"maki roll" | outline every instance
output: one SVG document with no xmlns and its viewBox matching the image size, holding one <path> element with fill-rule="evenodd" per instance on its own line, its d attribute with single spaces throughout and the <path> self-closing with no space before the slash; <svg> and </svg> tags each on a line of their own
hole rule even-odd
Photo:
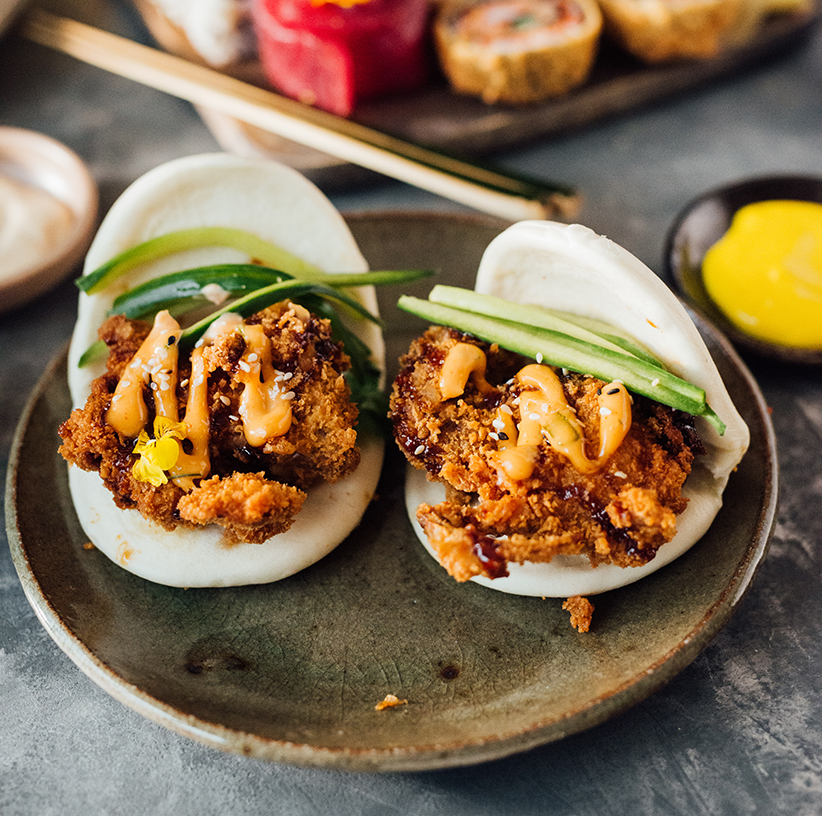
<svg viewBox="0 0 822 816">
<path fill-rule="evenodd" d="M 459 0 L 447 1 L 438 12 L 434 25 L 434 36 L 442 68 L 453 88 L 460 93 L 479 96 L 487 103 L 527 104 L 562 95 L 583 83 L 588 77 L 596 55 L 603 20 L 598 5 L 592 0 L 493 0 L 467 5 Z"/>
</svg>

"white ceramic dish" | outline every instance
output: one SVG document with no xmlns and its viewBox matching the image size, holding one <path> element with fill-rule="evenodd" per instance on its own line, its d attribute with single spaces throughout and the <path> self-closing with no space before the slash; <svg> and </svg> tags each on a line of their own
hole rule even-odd
<svg viewBox="0 0 822 816">
<path fill-rule="evenodd" d="M 64 211 L 57 233 L 50 229 L 42 251 L 35 253 L 25 265 L 15 264 L 6 252 L 0 251 L 0 313 L 20 306 L 50 289 L 76 269 L 90 242 L 98 211 L 98 192 L 96 182 L 82 160 L 66 146 L 46 135 L 15 127 L 0 127 L 0 180 L 7 188 L 4 203 L 0 205 L 0 216 L 5 223 L 13 219 L 20 220 L 27 218 L 26 204 L 15 197 L 18 192 L 35 193 Z"/>
</svg>

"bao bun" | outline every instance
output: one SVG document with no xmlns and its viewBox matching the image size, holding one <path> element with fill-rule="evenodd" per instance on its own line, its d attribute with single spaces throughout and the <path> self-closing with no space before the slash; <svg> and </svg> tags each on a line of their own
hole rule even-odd
<svg viewBox="0 0 822 816">
<path fill-rule="evenodd" d="M 748 448 L 750 432 L 734 406 L 701 337 L 681 303 L 650 269 L 620 246 L 582 226 L 532 221 L 515 224 L 491 242 L 480 261 L 475 290 L 512 301 L 535 304 L 607 323 L 658 357 L 673 373 L 704 388 L 711 406 L 728 427 L 722 437 L 706 422 L 697 417 L 697 429 L 709 453 L 697 459 L 682 491 L 689 500 L 688 508 L 677 518 L 677 533 L 646 566 L 623 568 L 607 564 L 592 568 L 585 556 L 557 556 L 549 563 L 510 564 L 508 577 L 493 579 L 478 576 L 472 580 L 495 589 L 516 594 L 553 597 L 596 594 L 634 582 L 669 563 L 690 548 L 706 532 L 722 505 L 722 494 L 730 475 Z M 415 516 L 420 503 L 437 504 L 445 498 L 443 485 L 426 481 L 425 472 L 410 468 L 406 488 L 407 511 L 422 543 L 434 554 Z"/>
<path fill-rule="evenodd" d="M 367 264 L 340 214 L 315 186 L 293 169 L 268 161 L 247 160 L 224 154 L 207 154 L 178 159 L 156 168 L 135 181 L 112 206 L 93 241 L 84 266 L 86 274 L 119 253 L 143 241 L 179 229 L 207 226 L 235 227 L 250 231 L 329 272 L 367 272 Z M 361 463 L 351 475 L 335 483 L 323 483 L 311 488 L 308 497 L 290 530 L 261 544 L 226 544 L 220 527 L 167 532 L 135 511 L 118 509 L 97 474 L 70 467 L 70 487 L 80 523 L 94 545 L 122 567 L 156 583 L 187 587 L 220 586 L 266 583 L 284 578 L 323 558 L 355 528 L 373 496 L 381 468 L 384 444 L 376 439 L 360 437 Z M 173 255 L 131 271 L 97 295 L 81 294 L 78 317 L 69 352 L 69 384 L 74 407 L 84 405 L 92 380 L 103 372 L 103 366 L 78 369 L 79 356 L 94 342 L 114 298 L 121 292 L 160 274 L 221 262 L 249 262 L 248 255 L 226 248 L 203 248 Z M 384 368 L 384 345 L 378 328 L 360 321 L 352 327 L 370 347 L 375 364 Z M 376 314 L 377 306 L 373 288 L 358 290 L 365 305 Z"/>
</svg>

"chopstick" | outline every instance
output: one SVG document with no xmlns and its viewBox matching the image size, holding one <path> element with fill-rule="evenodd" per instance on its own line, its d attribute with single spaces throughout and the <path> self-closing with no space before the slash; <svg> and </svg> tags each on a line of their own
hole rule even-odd
<svg viewBox="0 0 822 816">
<path fill-rule="evenodd" d="M 437 194 L 473 208 L 509 220 L 573 217 L 580 204 L 576 192 L 563 186 L 506 175 L 417 145 L 352 121 L 303 104 L 168 53 L 135 42 L 127 38 L 34 7 L 22 19 L 18 30 L 28 39 L 105 70 L 210 109 L 330 155 Z"/>
</svg>

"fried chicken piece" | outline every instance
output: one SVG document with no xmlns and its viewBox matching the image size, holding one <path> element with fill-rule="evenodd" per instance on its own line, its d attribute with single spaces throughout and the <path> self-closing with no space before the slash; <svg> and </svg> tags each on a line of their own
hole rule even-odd
<svg viewBox="0 0 822 816">
<path fill-rule="evenodd" d="M 518 481 L 506 477 L 493 461 L 499 446 L 494 425 L 500 405 L 507 405 L 517 426 L 520 421 L 518 398 L 521 389 L 512 377 L 529 361 L 450 329 L 431 327 L 404 356 L 391 395 L 391 414 L 397 441 L 411 463 L 448 487 L 446 500 L 435 506 L 421 505 L 416 516 L 443 565 L 460 582 L 477 575 L 501 577 L 507 574 L 507 563 L 548 562 L 558 554 L 585 554 L 593 566 L 606 562 L 625 567 L 648 563 L 662 544 L 674 537 L 677 516 L 688 503 L 680 491 L 701 445 L 685 415 L 640 397 L 634 397 L 631 426 L 627 436 L 599 470 L 587 475 L 578 472 L 569 459 L 542 441 L 531 475 Z M 481 388 L 470 378 L 461 397 L 444 399 L 438 382 L 449 350 L 458 343 L 471 343 L 487 354 L 486 387 Z M 587 449 L 598 450 L 600 442 L 598 389 L 606 385 L 601 380 L 577 374 L 559 372 L 566 398 L 584 429 Z"/>
<path fill-rule="evenodd" d="M 235 473 L 225 477 L 213 477 L 203 481 L 189 493 L 179 499 L 177 509 L 182 519 L 199 525 L 215 523 L 225 527 L 234 536 L 243 541 L 261 543 L 272 536 L 287 531 L 308 495 L 305 492 L 289 485 L 266 479 L 264 473 L 251 474 Z"/>
<path fill-rule="evenodd" d="M 329 323 L 286 301 L 268 308 L 245 320 L 246 325 L 261 325 L 271 345 L 272 365 L 291 394 L 292 423 L 283 435 L 270 437 L 258 446 L 248 443 L 239 414 L 244 385 L 238 378 L 246 343 L 241 332 L 226 332 L 204 348 L 208 388 L 210 478 L 204 480 L 189 493 L 172 481 L 155 486 L 134 476 L 135 439 L 122 437 L 106 423 L 106 414 L 121 375 L 151 330 L 148 324 L 118 316 L 107 319 L 98 334 L 108 347 L 107 372 L 93 382 L 90 395 L 83 409 L 75 409 L 60 428 L 62 456 L 83 470 L 98 471 L 118 507 L 135 509 L 167 530 L 216 523 L 225 527 L 228 539 L 258 542 L 287 529 L 302 506 L 308 487 L 319 481 L 336 481 L 357 468 L 360 458 L 355 427 L 358 414 L 343 375 L 349 363 L 340 345 L 332 340 Z M 180 354 L 176 391 L 179 414 L 184 417 L 191 369 L 189 358 Z M 150 416 L 146 428 L 150 433 L 154 417 L 153 399 L 147 398 Z"/>
<path fill-rule="evenodd" d="M 592 620 L 594 610 L 594 606 L 587 598 L 580 596 L 574 596 L 567 599 L 562 605 L 562 609 L 569 612 L 571 625 L 579 632 L 584 633 L 589 631 Z"/>
</svg>

